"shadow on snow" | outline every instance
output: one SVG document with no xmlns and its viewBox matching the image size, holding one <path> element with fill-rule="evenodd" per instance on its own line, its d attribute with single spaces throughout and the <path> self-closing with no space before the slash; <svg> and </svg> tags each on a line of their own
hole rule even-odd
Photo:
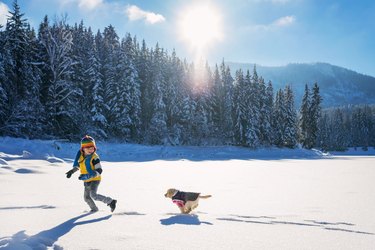
<svg viewBox="0 0 375 250">
<path fill-rule="evenodd" d="M 213 225 L 212 223 L 208 222 L 200 221 L 198 215 L 192 214 L 175 214 L 170 217 L 165 219 L 160 219 L 161 224 L 166 226 L 171 225 L 177 224 L 188 225 L 200 225 L 202 224 Z"/>
<path fill-rule="evenodd" d="M 70 219 L 48 230 L 42 231 L 37 234 L 31 236 L 25 235 L 25 229 L 15 234 L 11 237 L 6 237 L 0 238 L 0 248 L 5 247 L 5 249 L 25 249 L 29 248 L 33 249 L 44 250 L 48 249 L 50 247 L 54 246 L 54 249 L 62 249 L 61 247 L 54 245 L 57 240 L 72 230 L 76 226 L 88 224 L 110 219 L 109 218 L 113 215 L 110 215 L 94 219 L 82 221 L 77 221 L 93 213 L 86 213 Z"/>
<path fill-rule="evenodd" d="M 278 220 L 274 217 L 262 216 L 251 216 L 233 215 L 229 215 L 232 217 L 217 218 L 217 220 L 234 222 L 249 223 L 259 224 L 272 225 L 289 225 L 296 226 L 315 227 L 320 228 L 325 230 L 338 231 L 352 233 L 361 234 L 374 235 L 374 233 L 367 232 L 355 230 L 351 228 L 347 229 L 348 228 L 341 228 L 347 226 L 351 227 L 355 226 L 355 224 L 344 222 L 329 222 L 313 220 L 305 220 L 302 222 L 298 222 Z"/>
</svg>

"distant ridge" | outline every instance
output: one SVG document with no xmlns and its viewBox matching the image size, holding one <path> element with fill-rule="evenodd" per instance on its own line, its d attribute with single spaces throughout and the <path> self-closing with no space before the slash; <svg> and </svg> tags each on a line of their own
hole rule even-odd
<svg viewBox="0 0 375 250">
<path fill-rule="evenodd" d="M 295 94 L 296 107 L 300 106 L 305 84 L 312 86 L 316 81 L 320 88 L 320 92 L 323 98 L 323 107 L 329 107 L 356 104 L 375 104 L 375 77 L 364 75 L 348 69 L 326 63 L 314 63 L 310 64 L 304 63 L 299 64 L 293 63 L 285 66 L 271 67 L 256 65 L 258 75 L 264 77 L 266 84 L 270 79 L 275 90 L 282 88 L 287 84 L 291 85 Z M 232 75 L 235 76 L 235 71 L 241 68 L 243 71 L 250 70 L 250 74 L 253 74 L 254 63 L 246 63 L 224 62 L 230 67 Z"/>
</svg>

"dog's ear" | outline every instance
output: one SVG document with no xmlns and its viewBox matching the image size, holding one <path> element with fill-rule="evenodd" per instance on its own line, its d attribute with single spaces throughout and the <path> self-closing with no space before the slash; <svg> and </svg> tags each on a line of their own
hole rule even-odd
<svg viewBox="0 0 375 250">
<path fill-rule="evenodd" d="M 166 197 L 172 198 L 172 197 L 174 194 L 176 190 L 173 188 L 169 188 L 166 193 L 165 196 Z"/>
</svg>

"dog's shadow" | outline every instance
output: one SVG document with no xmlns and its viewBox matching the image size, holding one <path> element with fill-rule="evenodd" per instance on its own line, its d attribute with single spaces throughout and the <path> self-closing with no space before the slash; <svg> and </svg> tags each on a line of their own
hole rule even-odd
<svg viewBox="0 0 375 250">
<path fill-rule="evenodd" d="M 166 226 L 175 224 L 190 225 L 200 225 L 202 224 L 213 225 L 212 223 L 199 220 L 199 219 L 198 215 L 194 214 L 172 214 L 173 215 L 171 217 L 164 219 L 160 219 L 161 224 Z M 170 214 L 168 214 L 168 215 L 172 215 Z"/>
</svg>

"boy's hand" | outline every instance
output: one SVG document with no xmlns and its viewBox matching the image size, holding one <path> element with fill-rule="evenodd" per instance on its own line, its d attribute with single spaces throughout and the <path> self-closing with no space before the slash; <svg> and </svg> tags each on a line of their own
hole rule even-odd
<svg viewBox="0 0 375 250">
<path fill-rule="evenodd" d="M 82 174 L 77 178 L 80 180 L 87 180 L 95 177 L 99 175 L 100 174 L 96 171 L 94 171 L 93 174 Z"/>
<path fill-rule="evenodd" d="M 69 170 L 69 171 L 65 173 L 67 178 L 70 178 L 75 171 L 72 169 L 73 170 Z"/>
</svg>

